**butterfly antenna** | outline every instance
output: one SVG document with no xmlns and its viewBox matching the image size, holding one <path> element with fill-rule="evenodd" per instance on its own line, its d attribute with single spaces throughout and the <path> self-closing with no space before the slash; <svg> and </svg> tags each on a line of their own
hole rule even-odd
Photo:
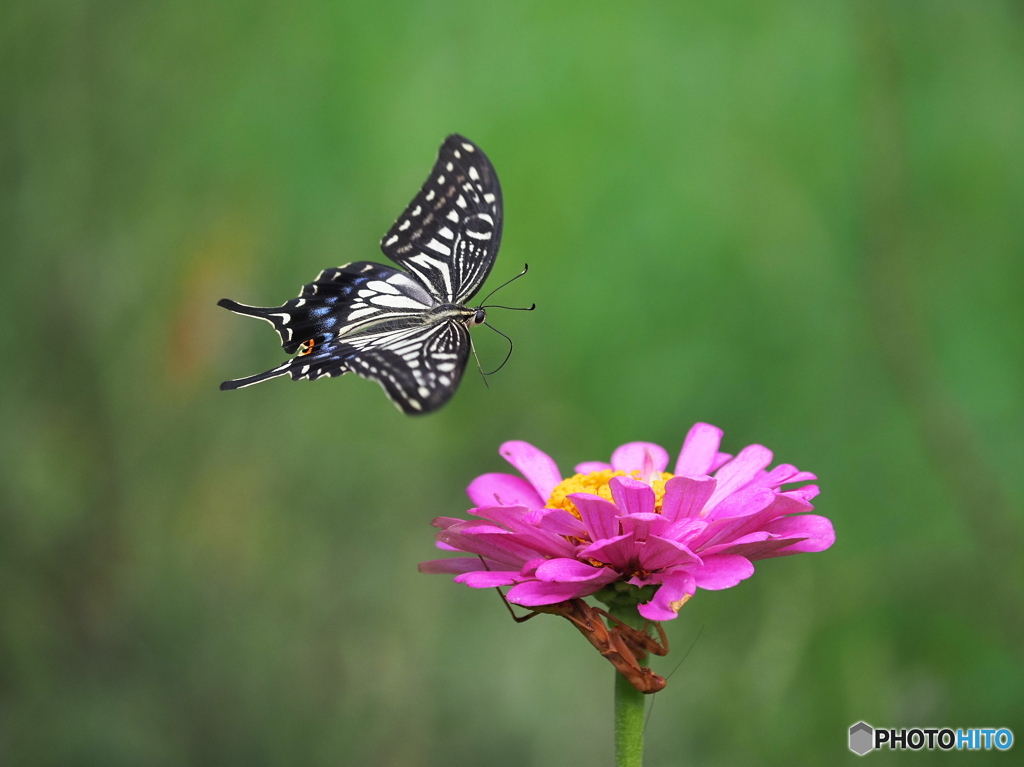
<svg viewBox="0 0 1024 767">
<path fill-rule="evenodd" d="M 498 287 L 491 291 L 481 303 L 485 304 L 487 300 L 497 292 L 523 276 L 528 272 L 528 264 L 524 264 L 524 268 L 521 272 Z"/>
<path fill-rule="evenodd" d="M 509 310 L 520 311 L 532 311 L 536 309 L 536 304 L 534 303 L 529 307 L 511 307 L 500 305 L 489 305 L 480 307 L 486 309 L 493 308 L 500 308 Z"/>
<path fill-rule="evenodd" d="M 489 384 L 487 380 L 487 375 L 489 374 L 484 373 L 483 369 L 476 351 L 472 340 L 472 336 L 470 336 L 470 344 L 472 353 L 476 362 L 476 364 L 481 375 L 486 388 L 489 388 Z"/>
<path fill-rule="evenodd" d="M 514 344 L 511 338 L 485 321 L 483 324 L 506 339 L 509 344 L 509 349 L 505 359 L 495 370 L 484 374 L 486 376 L 493 375 L 502 369 L 510 358 L 512 353 Z"/>
</svg>

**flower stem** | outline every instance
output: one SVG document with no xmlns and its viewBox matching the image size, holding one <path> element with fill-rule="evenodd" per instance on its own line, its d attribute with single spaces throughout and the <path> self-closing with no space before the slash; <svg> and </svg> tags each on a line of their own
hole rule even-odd
<svg viewBox="0 0 1024 767">
<path fill-rule="evenodd" d="M 616 767 L 641 767 L 643 759 L 643 738 L 645 703 L 645 696 L 630 684 L 626 678 L 616 671 L 615 676 L 615 733 Z"/>
<path fill-rule="evenodd" d="M 614 702 L 616 767 L 642 767 L 644 723 L 646 696 L 635 688 L 622 674 L 615 672 Z M 628 625 L 643 630 L 644 621 L 638 614 L 635 606 L 613 608 L 610 611 L 612 615 Z M 641 662 L 645 659 L 637 657 Z"/>
</svg>

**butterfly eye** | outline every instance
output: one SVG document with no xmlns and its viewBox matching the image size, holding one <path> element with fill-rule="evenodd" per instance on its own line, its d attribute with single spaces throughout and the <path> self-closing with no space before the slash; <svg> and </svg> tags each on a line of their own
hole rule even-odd
<svg viewBox="0 0 1024 767">
<path fill-rule="evenodd" d="M 486 313 L 484 309 L 480 308 L 475 311 L 472 324 L 476 325 L 484 323 L 486 319 Z"/>
</svg>

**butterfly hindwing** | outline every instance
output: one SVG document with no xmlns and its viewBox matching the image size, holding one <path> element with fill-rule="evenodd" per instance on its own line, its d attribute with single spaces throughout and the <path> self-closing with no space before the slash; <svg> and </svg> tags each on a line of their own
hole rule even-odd
<svg viewBox="0 0 1024 767">
<path fill-rule="evenodd" d="M 384 265 L 364 261 L 347 264 L 341 267 L 323 270 L 315 281 L 304 286 L 299 297 L 288 301 L 280 307 L 255 307 L 243 305 L 224 298 L 218 304 L 240 314 L 257 317 L 271 323 L 279 334 L 286 353 L 295 353 L 308 340 L 321 341 L 334 337 L 344 336 L 379 323 L 421 314 L 437 303 L 420 284 L 404 272 Z"/>
<path fill-rule="evenodd" d="M 387 256 L 419 278 L 440 302 L 462 304 L 477 292 L 491 271 L 500 245 L 503 217 L 501 188 L 496 173 L 487 157 L 475 144 L 460 135 L 450 135 L 441 147 L 434 168 L 418 194 L 382 239 L 381 248 Z"/>
<path fill-rule="evenodd" d="M 416 325 L 374 333 L 367 333 L 348 338 L 331 339 L 313 347 L 310 353 L 298 356 L 269 371 L 225 384 L 229 388 L 240 388 L 288 374 L 295 380 L 337 376 L 350 372 L 379 383 L 394 403 L 407 414 L 419 414 L 432 411 L 446 403 L 454 393 L 461 379 L 469 354 L 469 332 L 464 323 L 455 319 L 427 325 Z"/>
<path fill-rule="evenodd" d="M 388 396 L 404 413 L 412 415 L 430 412 L 444 405 L 453 395 L 461 380 L 470 351 L 469 329 L 462 321 L 446 320 L 439 323 L 407 331 L 395 332 L 380 340 L 367 343 L 361 339 L 354 339 L 341 345 L 348 348 L 348 368 L 363 378 L 375 380 L 383 387 Z"/>
</svg>

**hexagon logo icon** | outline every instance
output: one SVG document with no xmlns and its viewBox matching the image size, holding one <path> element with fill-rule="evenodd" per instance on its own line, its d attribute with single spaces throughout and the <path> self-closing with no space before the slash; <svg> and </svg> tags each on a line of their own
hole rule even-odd
<svg viewBox="0 0 1024 767">
<path fill-rule="evenodd" d="M 865 722 L 861 721 L 849 728 L 849 749 L 858 755 L 862 756 L 873 750 L 873 728 Z"/>
</svg>

